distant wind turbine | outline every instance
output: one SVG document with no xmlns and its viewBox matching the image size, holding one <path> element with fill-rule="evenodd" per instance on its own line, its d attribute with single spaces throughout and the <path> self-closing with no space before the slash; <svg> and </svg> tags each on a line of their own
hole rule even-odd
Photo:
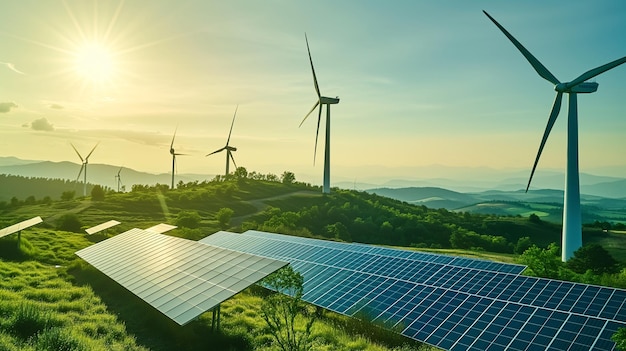
<svg viewBox="0 0 626 351">
<path fill-rule="evenodd" d="M 556 97 L 548 121 L 530 176 L 526 191 L 528 191 L 530 184 L 546 141 L 560 111 L 563 93 L 567 93 L 569 97 L 569 108 L 567 134 L 567 163 L 565 177 L 562 240 L 563 241 L 562 260 L 565 261 L 572 257 L 573 253 L 582 246 L 582 226 L 580 204 L 578 146 L 577 97 L 578 93 L 592 93 L 596 91 L 599 83 L 586 81 L 602 73 L 618 66 L 626 62 L 626 56 L 596 68 L 589 70 L 570 82 L 561 82 L 544 66 L 505 29 L 492 17 L 487 12 L 483 11 L 488 18 L 494 23 L 525 57 L 540 76 L 555 85 Z"/>
<path fill-rule="evenodd" d="M 122 184 L 121 179 L 120 173 L 123 167 L 119 167 L 121 168 L 119 169 L 116 176 L 115 177 L 117 180 L 117 192 L 120 192 L 120 185 Z"/>
<path fill-rule="evenodd" d="M 226 150 L 226 161 L 225 176 L 229 176 L 229 165 L 231 159 L 236 169 L 237 168 L 235 160 L 232 154 L 232 152 L 237 151 L 236 147 L 229 146 L 229 143 L 232 132 L 237 111 L 238 107 L 238 104 L 237 106 L 231 124 L 230 131 L 227 140 L 226 144 L 224 147 L 206 155 L 207 156 L 215 154 L 220 152 Z"/>
<path fill-rule="evenodd" d="M 337 97 L 333 98 L 327 97 L 321 95 L 318 83 L 316 76 L 308 42 L 308 39 L 305 32 L 305 39 L 309 58 L 313 76 L 314 86 L 317 94 L 318 100 L 304 118 L 300 124 L 300 127 L 311 113 L 319 106 L 318 118 L 315 143 L 314 158 L 314 164 L 315 164 L 317 145 L 323 104 L 326 105 L 326 119 L 325 142 L 324 174 L 323 179 L 323 193 L 330 194 L 330 104 L 339 104 L 339 98 Z"/>
<path fill-rule="evenodd" d="M 176 156 L 185 155 L 187 154 L 177 153 L 176 154 L 174 147 L 173 148 L 174 143 L 175 135 L 176 137 L 177 128 L 176 128 L 171 142 L 170 149 L 170 153 L 172 156 L 172 172 L 171 189 L 174 189 L 175 174 L 176 166 Z"/>
<path fill-rule="evenodd" d="M 70 144 L 80 159 L 82 163 L 80 170 L 76 179 L 76 183 L 77 182 L 84 169 L 84 189 L 83 196 L 87 196 L 87 170 L 88 160 L 91 155 L 97 146 L 98 146 L 99 142 L 98 142 L 84 159 L 83 158 L 72 143 L 70 143 Z"/>
</svg>

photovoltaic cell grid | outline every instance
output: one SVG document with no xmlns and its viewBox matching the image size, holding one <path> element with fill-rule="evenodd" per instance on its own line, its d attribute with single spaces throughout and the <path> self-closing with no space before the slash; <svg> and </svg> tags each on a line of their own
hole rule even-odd
<svg viewBox="0 0 626 351">
<path fill-rule="evenodd" d="M 2 229 L 0 229 L 0 238 L 20 231 L 42 222 L 42 220 L 40 216 L 35 217 L 18 223 Z"/>
<path fill-rule="evenodd" d="M 110 228 L 117 225 L 122 224 L 118 221 L 114 220 L 109 220 L 111 221 L 108 221 L 85 230 L 87 234 L 91 235 Z"/>
<path fill-rule="evenodd" d="M 350 249 L 354 245 L 258 232 L 239 234 L 220 232 L 203 239 L 201 242 L 267 257 L 288 261 L 294 269 L 303 274 L 305 281 L 303 300 L 346 315 L 366 318 L 411 338 L 448 350 L 614 350 L 615 344 L 609 339 L 619 328 L 626 327 L 626 291 L 622 290 L 532 277 L 474 268 L 471 264 L 462 267 L 434 262 L 427 262 Z"/>
<path fill-rule="evenodd" d="M 162 234 L 166 232 L 177 228 L 177 226 L 175 226 L 163 223 L 161 223 L 156 225 L 145 229 L 147 231 Z"/>
<path fill-rule="evenodd" d="M 190 241 L 139 229 L 133 229 L 76 252 L 78 256 L 179 324 L 183 325 L 275 271 L 289 263 Z"/>
<path fill-rule="evenodd" d="M 454 256 L 441 255 L 412 251 L 402 250 L 365 244 L 355 243 L 347 244 L 343 243 L 338 248 L 335 241 L 313 240 L 307 238 L 255 231 L 248 231 L 244 234 L 253 236 L 291 242 L 342 250 L 394 257 L 398 257 L 425 262 L 430 262 L 462 267 L 466 267 L 471 266 L 472 268 L 519 274 L 523 271 L 527 266 L 515 264 L 506 264 L 492 261 L 466 258 Z"/>
</svg>

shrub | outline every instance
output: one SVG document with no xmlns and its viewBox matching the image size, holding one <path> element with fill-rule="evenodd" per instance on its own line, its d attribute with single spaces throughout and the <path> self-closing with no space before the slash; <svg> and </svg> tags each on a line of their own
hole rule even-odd
<svg viewBox="0 0 626 351">
<path fill-rule="evenodd" d="M 70 214 L 65 214 L 58 218 L 57 222 L 56 222 L 58 230 L 73 232 L 81 232 L 82 223 L 76 214 L 68 213 Z"/>
</svg>

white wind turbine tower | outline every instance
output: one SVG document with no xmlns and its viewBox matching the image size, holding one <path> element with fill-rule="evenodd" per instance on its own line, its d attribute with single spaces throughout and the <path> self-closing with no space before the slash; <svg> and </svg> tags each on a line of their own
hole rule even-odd
<svg viewBox="0 0 626 351">
<path fill-rule="evenodd" d="M 72 143 L 70 143 L 70 144 L 80 159 L 82 163 L 80 170 L 76 179 L 76 183 L 80 177 L 81 173 L 83 173 L 83 169 L 84 171 L 84 189 L 83 196 L 87 196 L 87 170 L 88 160 L 90 156 L 98 145 L 100 143 L 98 142 L 84 159 L 83 158 Z"/>
<path fill-rule="evenodd" d="M 173 147 L 175 136 L 176 136 L 177 128 L 176 128 L 171 142 L 170 149 L 170 153 L 172 156 L 172 172 L 171 189 L 174 189 L 175 174 L 176 166 L 176 156 L 183 155 L 187 155 L 180 153 L 176 153 L 174 147 Z"/>
<path fill-rule="evenodd" d="M 580 204 L 578 146 L 577 95 L 581 93 L 592 93 L 596 91 L 599 83 L 586 81 L 625 62 L 626 56 L 590 70 L 569 82 L 561 82 L 507 31 L 495 20 L 487 12 L 483 11 L 489 18 L 520 51 L 540 76 L 555 85 L 556 97 L 530 176 L 526 190 L 527 192 L 546 141 L 560 111 L 563 93 L 567 93 L 569 97 L 569 106 L 567 136 L 567 159 L 565 177 L 562 240 L 562 261 L 568 260 L 578 248 L 582 247 L 582 226 Z"/>
<path fill-rule="evenodd" d="M 121 179 L 120 173 L 123 167 L 119 167 L 121 168 L 119 169 L 116 176 L 115 177 L 117 181 L 117 192 L 119 193 L 120 191 Z"/>
<path fill-rule="evenodd" d="M 312 108 L 304 118 L 300 124 L 300 127 L 311 113 L 319 106 L 314 155 L 314 162 L 315 164 L 316 153 L 322 110 L 323 105 L 326 105 L 326 119 L 325 142 L 324 174 L 323 181 L 323 193 L 327 194 L 330 193 L 330 104 L 339 104 L 339 98 L 337 97 L 333 98 L 327 97 L 321 95 L 314 68 L 311 56 L 307 37 L 305 32 L 305 39 L 313 76 L 314 84 L 318 99 Z"/>
<path fill-rule="evenodd" d="M 222 151 L 226 150 L 226 161 L 225 176 L 227 177 L 229 174 L 229 164 L 231 159 L 235 168 L 237 168 L 232 152 L 237 151 L 236 147 L 229 146 L 229 143 L 232 132 L 237 111 L 238 107 L 238 104 L 237 106 L 231 124 L 230 131 L 228 136 L 226 145 L 224 147 L 206 155 L 204 157 L 218 153 Z"/>
</svg>

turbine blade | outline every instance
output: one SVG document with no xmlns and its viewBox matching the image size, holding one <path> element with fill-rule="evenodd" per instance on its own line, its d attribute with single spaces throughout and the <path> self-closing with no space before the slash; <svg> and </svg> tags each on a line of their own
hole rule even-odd
<svg viewBox="0 0 626 351">
<path fill-rule="evenodd" d="M 99 144 L 99 142 L 97 143 L 96 144 L 85 158 L 85 160 L 89 160 L 88 159 L 95 149 Z"/>
<path fill-rule="evenodd" d="M 301 122 L 299 126 L 300 127 L 308 117 L 315 109 L 316 108 L 320 105 L 320 100 L 318 100 L 314 105 L 310 111 L 307 114 Z M 321 110 L 321 107 L 320 108 Z"/>
<path fill-rule="evenodd" d="M 171 143 L 170 149 L 174 148 L 173 147 L 174 140 L 176 135 L 177 129 L 177 128 L 176 126 Z"/>
<path fill-rule="evenodd" d="M 81 175 L 85 166 L 84 162 L 81 166 L 81 167 L 77 176 L 76 181 L 77 182 Z"/>
<path fill-rule="evenodd" d="M 492 17 L 485 11 L 483 10 L 485 14 L 505 35 L 517 48 L 524 56 L 540 76 L 545 79 L 549 81 L 555 85 L 560 84 L 559 80 L 542 64 L 518 41 L 503 27 Z"/>
<path fill-rule="evenodd" d="M 226 147 L 224 147 L 222 148 L 217 150 L 213 152 L 206 155 L 205 156 L 205 157 L 211 155 L 215 154 L 222 151 L 226 149 Z"/>
<path fill-rule="evenodd" d="M 562 92 L 558 92 L 556 96 L 552 110 L 540 145 L 530 176 L 526 191 L 527 193 L 529 188 L 541 154 L 553 125 L 554 125 L 560 111 L 562 99 Z"/>
<path fill-rule="evenodd" d="M 316 157 L 316 153 L 318 141 L 319 130 L 321 118 L 322 109 L 322 105 L 321 104 L 319 110 L 317 126 L 315 143 L 314 156 L 314 164 L 315 166 Z"/>
<path fill-rule="evenodd" d="M 602 73 L 618 66 L 626 62 L 626 56 L 606 64 L 590 70 L 584 73 L 569 83 L 567 83 L 567 87 L 572 87 L 594 77 Z"/>
<path fill-rule="evenodd" d="M 228 154 L 230 157 L 232 161 L 234 166 L 235 166 L 235 169 L 237 169 L 237 167 L 233 154 L 232 156 L 232 152 L 229 151 Z"/>
<path fill-rule="evenodd" d="M 238 105 L 237 105 L 233 118 L 231 125 L 231 126 L 227 141 L 226 146 L 228 146 L 234 124 L 235 119 L 238 107 Z"/>
<path fill-rule="evenodd" d="M 321 98 L 321 95 L 317 80 L 315 72 L 314 67 L 312 60 L 309 46 L 308 41 L 308 39 L 305 32 L 305 39 L 307 47 L 308 54 L 310 61 L 313 76 L 314 82 L 314 86 L 319 99 L 320 96 Z"/>
<path fill-rule="evenodd" d="M 71 142 L 70 144 L 76 153 L 79 157 L 82 163 L 83 162 L 84 162 L 83 158 L 82 157 L 78 151 L 77 150 Z"/>
</svg>

